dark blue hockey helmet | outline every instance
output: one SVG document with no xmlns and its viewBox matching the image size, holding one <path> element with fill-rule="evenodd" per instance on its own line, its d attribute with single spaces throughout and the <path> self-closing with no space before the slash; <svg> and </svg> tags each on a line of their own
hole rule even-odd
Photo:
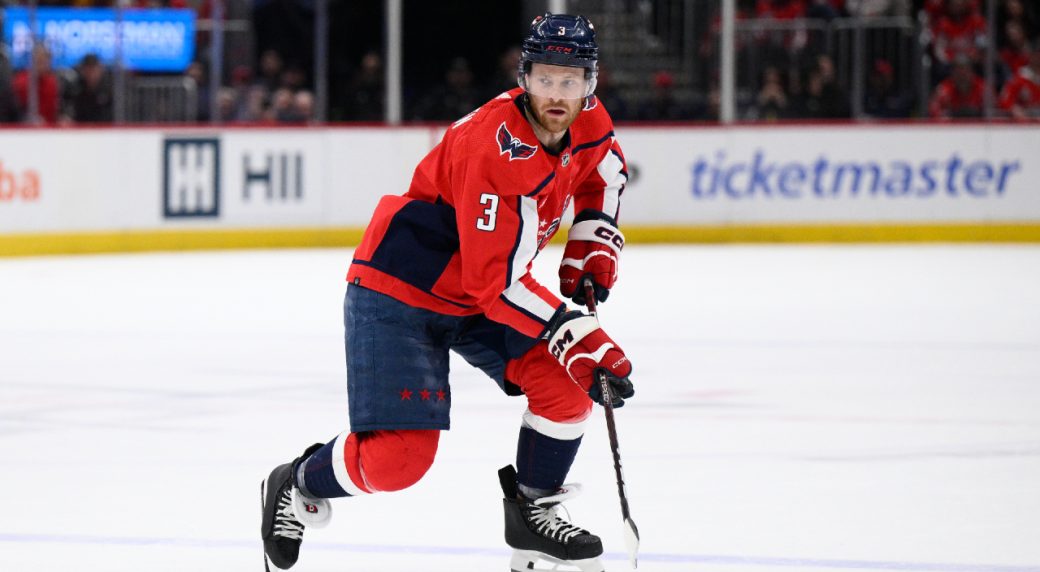
<svg viewBox="0 0 1040 572">
<path fill-rule="evenodd" d="M 529 34 L 522 42 L 518 73 L 518 84 L 528 90 L 526 78 L 533 63 L 540 63 L 561 66 L 583 68 L 588 91 L 583 96 L 591 95 L 595 88 L 598 69 L 598 47 L 595 37 L 595 30 L 591 22 L 584 16 L 547 13 L 532 20 Z"/>
</svg>

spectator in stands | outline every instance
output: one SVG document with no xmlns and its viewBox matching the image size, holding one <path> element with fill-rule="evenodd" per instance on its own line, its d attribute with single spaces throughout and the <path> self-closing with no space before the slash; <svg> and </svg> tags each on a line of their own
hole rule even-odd
<svg viewBox="0 0 1040 572">
<path fill-rule="evenodd" d="M 970 59 L 966 56 L 959 56 L 955 60 L 950 76 L 939 84 L 933 94 L 929 109 L 930 117 L 938 119 L 981 117 L 983 113 L 986 86 L 984 80 L 975 73 Z"/>
<path fill-rule="evenodd" d="M 794 19 L 804 17 L 806 12 L 806 0 L 757 0 L 756 7 L 756 15 L 760 18 L 768 18 L 782 20 Z"/>
<path fill-rule="evenodd" d="M 774 121 L 788 117 L 789 100 L 785 90 L 780 72 L 776 67 L 771 66 L 766 68 L 763 74 L 762 84 L 756 99 L 756 105 L 753 109 L 753 115 L 750 119 Z"/>
<path fill-rule="evenodd" d="M 957 55 L 966 55 L 973 65 L 981 65 L 987 34 L 987 23 L 972 0 L 947 0 L 945 13 L 935 24 L 933 31 L 934 37 L 934 55 L 940 65 L 947 68 Z"/>
<path fill-rule="evenodd" d="M 272 93 L 281 86 L 281 77 L 284 64 L 281 56 L 275 49 L 267 49 L 261 54 L 259 64 L 259 74 L 255 80 L 255 84 L 261 85 L 266 89 L 268 93 Z"/>
<path fill-rule="evenodd" d="M 1004 45 L 1007 40 L 1007 23 L 1016 21 L 1021 27 L 1027 38 L 1034 38 L 1040 30 L 1037 29 L 1037 2 L 1033 0 L 1027 3 L 1022 0 L 1003 0 L 998 15 L 998 23 L 1004 24 L 997 30 L 1000 35 L 998 39 L 999 45 Z"/>
<path fill-rule="evenodd" d="M 231 122 L 237 119 L 238 111 L 238 104 L 237 93 L 235 89 L 230 87 L 221 87 L 217 92 L 217 121 L 224 123 Z"/>
<path fill-rule="evenodd" d="M 19 118 L 19 111 L 14 96 L 12 82 L 12 76 L 9 63 L 3 51 L 0 49 L 0 123 L 16 122 Z"/>
<path fill-rule="evenodd" d="M 453 121 L 464 116 L 484 103 L 481 91 L 474 86 L 473 77 L 469 62 L 465 58 L 459 57 L 452 60 L 445 74 L 444 83 L 431 90 L 426 97 L 420 100 L 417 106 L 416 117 L 422 120 L 449 120 Z"/>
<path fill-rule="evenodd" d="M 721 27 L 721 11 L 716 7 L 712 13 L 707 32 L 701 36 L 697 51 L 698 62 L 702 69 L 701 77 L 710 79 L 717 78 L 719 74 L 718 68 Z M 734 40 L 738 62 L 745 62 L 749 56 L 749 51 L 756 49 L 755 41 L 747 34 L 737 34 Z M 738 22 L 756 18 L 756 0 L 737 0 L 735 17 Z M 737 65 L 737 84 L 744 85 L 749 84 L 755 79 L 750 76 L 752 66 L 742 65 Z"/>
<path fill-rule="evenodd" d="M 294 93 L 307 87 L 307 73 L 298 63 L 291 63 L 280 73 L 279 84 L 278 88 L 285 88 Z"/>
<path fill-rule="evenodd" d="M 294 95 L 293 102 L 293 114 L 297 122 L 308 122 L 314 119 L 314 94 L 308 90 L 300 90 Z"/>
<path fill-rule="evenodd" d="M 922 8 L 923 15 L 932 26 L 942 17 L 945 12 L 945 0 L 923 0 Z"/>
<path fill-rule="evenodd" d="M 76 70 L 76 78 L 70 89 L 68 96 L 68 107 L 71 112 L 72 120 L 79 123 L 96 123 L 111 122 L 113 118 L 113 87 L 104 65 L 96 54 L 87 54 L 82 59 Z"/>
<path fill-rule="evenodd" d="M 908 94 L 900 93 L 896 88 L 893 66 L 886 60 L 880 59 L 875 62 L 868 79 L 864 103 L 864 112 L 871 117 L 887 119 L 894 118 L 905 118 L 910 116 L 912 109 L 913 101 Z"/>
<path fill-rule="evenodd" d="M 785 68 L 794 60 L 810 45 L 823 40 L 819 34 L 811 34 L 807 29 L 785 30 L 764 30 L 753 34 L 754 45 L 749 48 L 754 51 L 755 60 Z M 807 0 L 756 0 L 756 18 L 762 19 L 789 20 L 807 17 Z M 759 78 L 747 77 L 748 83 L 753 83 Z"/>
<path fill-rule="evenodd" d="M 676 93 L 674 76 L 670 72 L 661 70 L 655 73 L 652 80 L 653 90 L 650 99 L 643 103 L 639 112 L 639 119 L 651 121 L 677 121 L 694 119 L 696 115 L 689 106 L 680 101 Z"/>
<path fill-rule="evenodd" d="M 704 119 L 710 121 L 718 121 L 721 117 L 721 91 L 717 82 L 713 81 L 710 85 L 706 101 L 706 109 Z"/>
<path fill-rule="evenodd" d="M 294 94 L 289 88 L 280 88 L 274 92 L 272 99 L 271 105 L 267 113 L 267 117 L 269 121 L 283 123 L 291 123 L 299 121 L 294 108 Z"/>
<path fill-rule="evenodd" d="M 819 19 L 829 21 L 841 15 L 842 13 L 841 9 L 830 0 L 810 0 L 805 12 L 805 17 L 815 19 Z"/>
<path fill-rule="evenodd" d="M 265 120 L 268 93 L 266 88 L 261 84 L 255 84 L 249 87 L 241 101 L 237 119 L 241 122 L 248 122 L 252 123 L 261 122 Z"/>
<path fill-rule="evenodd" d="M 604 106 L 615 121 L 622 121 L 632 119 L 627 101 L 619 94 L 615 88 L 610 70 L 604 67 L 600 67 L 598 73 L 597 86 L 595 92 L 595 96 Z"/>
<path fill-rule="evenodd" d="M 1015 76 L 1006 84 L 1000 98 L 999 104 L 1001 109 L 1011 114 L 1013 118 L 1020 120 L 1029 118 L 1040 119 L 1040 46 L 1035 46 L 1030 57 L 1030 64 L 1019 69 Z"/>
<path fill-rule="evenodd" d="M 1025 31 L 1021 22 L 1016 20 L 1009 20 L 1005 25 L 1006 44 L 1000 49 L 1000 59 L 1004 69 L 1004 77 L 1011 78 L 1023 67 L 1029 65 L 1031 49 Z"/>
<path fill-rule="evenodd" d="M 208 70 L 206 65 L 200 61 L 193 61 L 186 70 L 185 75 L 195 82 L 197 103 L 196 110 L 196 121 L 203 122 L 208 122 L 210 119 L 210 88 L 208 78 Z"/>
<path fill-rule="evenodd" d="M 914 6 L 920 8 L 927 21 L 934 25 L 939 19 L 945 15 L 947 7 L 948 0 L 913 0 Z M 969 0 L 970 9 L 981 12 L 980 0 Z"/>
<path fill-rule="evenodd" d="M 35 44 L 32 55 L 32 64 L 36 74 L 37 117 L 29 117 L 30 107 L 29 99 L 30 83 L 30 71 L 27 69 L 19 71 L 14 77 L 13 84 L 14 95 L 22 117 L 29 123 L 34 124 L 45 123 L 49 125 L 55 125 L 68 119 L 61 114 L 61 82 L 51 66 L 51 56 L 44 44 Z"/>
<path fill-rule="evenodd" d="M 822 54 L 816 57 L 815 65 L 808 73 L 803 93 L 795 101 L 793 108 L 794 116 L 806 119 L 843 119 L 851 117 L 848 94 L 838 85 L 835 74 L 833 60 L 827 54 Z"/>
<path fill-rule="evenodd" d="M 231 81 L 230 85 L 236 92 L 236 99 L 239 103 L 239 107 L 238 114 L 241 115 L 242 109 L 244 107 L 251 89 L 255 85 L 253 76 L 254 71 L 250 66 L 242 64 L 234 65 L 231 71 Z"/>
<path fill-rule="evenodd" d="M 488 100 L 498 95 L 503 92 L 516 88 L 518 84 L 517 77 L 517 71 L 521 50 L 519 46 L 512 46 L 506 50 L 500 55 L 495 73 L 489 82 L 485 90 L 484 99 Z"/>
<path fill-rule="evenodd" d="M 344 117 L 349 120 L 360 121 L 382 121 L 385 116 L 384 108 L 385 96 L 385 74 L 381 55 L 376 51 L 369 51 L 362 57 L 359 70 L 354 74 L 346 94 L 346 104 L 344 108 Z"/>
</svg>

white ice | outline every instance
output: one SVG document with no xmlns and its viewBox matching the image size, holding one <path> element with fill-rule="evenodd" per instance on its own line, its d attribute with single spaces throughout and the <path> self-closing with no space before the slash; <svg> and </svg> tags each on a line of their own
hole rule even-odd
<svg viewBox="0 0 1040 572">
<path fill-rule="evenodd" d="M 625 250 L 620 284 L 602 310 L 602 323 L 633 360 L 638 394 L 617 416 L 633 517 L 642 534 L 640 571 L 877 570 L 975 572 L 1040 572 L 1040 248 L 1033 246 L 631 246 Z M 259 535 L 259 482 L 273 466 L 291 459 L 313 442 L 330 440 L 347 425 L 341 306 L 349 249 L 334 249 L 0 259 L 0 572 L 262 571 Z M 391 572 L 505 571 L 508 563 L 496 469 L 512 461 L 523 398 L 507 398 L 483 375 L 459 361 L 453 363 L 453 428 L 442 439 L 437 461 L 422 483 L 400 493 L 335 501 L 331 526 L 307 532 L 298 571 Z M 573 519 L 604 537 L 608 571 L 627 570 L 616 488 L 604 426 L 598 409 L 570 477 L 586 489 L 569 507 Z M 554 288 L 559 249 L 551 248 L 538 259 L 538 276 Z"/>
</svg>

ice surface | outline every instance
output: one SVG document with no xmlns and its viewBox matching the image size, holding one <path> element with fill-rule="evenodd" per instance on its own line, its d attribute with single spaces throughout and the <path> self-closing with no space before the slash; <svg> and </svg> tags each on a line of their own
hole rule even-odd
<svg viewBox="0 0 1040 572">
<path fill-rule="evenodd" d="M 843 570 L 1040 571 L 1040 248 L 1029 246 L 790 246 L 630 246 L 624 252 L 621 281 L 602 311 L 602 324 L 634 361 L 637 395 L 617 416 L 633 517 L 642 534 L 640 570 L 681 571 Z M 258 484 L 270 468 L 295 456 L 312 442 L 330 440 L 347 425 L 341 307 L 349 249 L 0 259 L 0 572 L 260 571 Z M 453 363 L 453 429 L 442 438 L 437 462 L 423 481 L 404 492 L 335 501 L 331 526 L 308 531 L 297 571 L 502 571 L 508 568 L 496 469 L 512 461 L 523 398 L 507 398 L 483 375 L 458 360 Z M 627 570 L 618 501 L 604 423 L 593 421 L 570 478 L 585 484 L 585 494 L 568 506 L 575 521 L 604 536 L 609 571 Z M 537 274 L 554 289 L 558 248 L 539 256 Z"/>
</svg>

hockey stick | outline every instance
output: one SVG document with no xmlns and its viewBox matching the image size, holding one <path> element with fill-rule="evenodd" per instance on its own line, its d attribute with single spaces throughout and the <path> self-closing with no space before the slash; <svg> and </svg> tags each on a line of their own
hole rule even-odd
<svg viewBox="0 0 1040 572">
<path fill-rule="evenodd" d="M 631 517 L 621 463 L 612 398 L 611 389 L 605 372 L 601 370 L 596 373 L 601 389 L 609 439 L 616 476 L 624 527 L 623 534 L 631 566 L 636 570 L 638 563 L 639 534 L 637 528 Z M 585 278 L 583 282 L 587 309 L 591 315 L 598 317 L 594 287 L 591 279 Z"/>
</svg>

